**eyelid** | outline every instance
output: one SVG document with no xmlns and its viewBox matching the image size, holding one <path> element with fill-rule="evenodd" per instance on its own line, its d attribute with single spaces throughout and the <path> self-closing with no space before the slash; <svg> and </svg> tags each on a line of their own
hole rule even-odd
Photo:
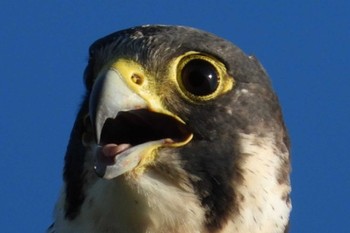
<svg viewBox="0 0 350 233">
<path fill-rule="evenodd" d="M 225 65 L 220 61 L 214 57 L 209 55 L 197 52 L 192 51 L 184 54 L 180 56 L 173 60 L 173 61 L 170 65 L 170 70 L 169 77 L 175 77 L 175 82 L 179 92 L 184 98 L 190 102 L 197 104 L 217 98 L 220 95 L 232 89 L 234 85 L 234 79 L 227 74 L 227 70 Z M 215 68 L 217 72 L 218 82 L 218 86 L 214 92 L 208 95 L 201 96 L 195 95 L 191 93 L 186 90 L 181 82 L 181 73 L 186 64 L 191 61 L 196 59 L 205 61 L 209 63 Z"/>
</svg>

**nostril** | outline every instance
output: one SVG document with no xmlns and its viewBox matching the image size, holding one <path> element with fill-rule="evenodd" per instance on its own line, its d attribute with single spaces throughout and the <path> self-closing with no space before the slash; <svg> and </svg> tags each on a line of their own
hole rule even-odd
<svg viewBox="0 0 350 233">
<path fill-rule="evenodd" d="M 137 74 L 132 74 L 131 78 L 132 82 L 133 82 L 138 85 L 142 85 L 142 84 L 144 80 L 142 79 L 144 78 Z"/>
</svg>

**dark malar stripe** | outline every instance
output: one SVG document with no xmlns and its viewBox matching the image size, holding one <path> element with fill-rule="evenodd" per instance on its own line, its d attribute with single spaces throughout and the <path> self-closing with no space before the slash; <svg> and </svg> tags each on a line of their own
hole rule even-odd
<svg viewBox="0 0 350 233">
<path fill-rule="evenodd" d="M 66 193 L 65 218 L 72 220 L 79 214 L 80 210 L 85 198 L 85 195 L 83 191 L 84 179 L 84 166 L 85 154 L 86 150 L 81 141 L 84 130 L 83 118 L 87 111 L 88 107 L 88 98 L 85 99 L 76 119 L 70 138 L 65 158 L 64 175 L 64 179 L 66 186 Z"/>
</svg>

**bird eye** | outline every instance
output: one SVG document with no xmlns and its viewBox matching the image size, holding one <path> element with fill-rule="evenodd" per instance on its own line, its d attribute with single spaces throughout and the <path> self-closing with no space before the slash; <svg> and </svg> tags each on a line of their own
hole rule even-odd
<svg viewBox="0 0 350 233">
<path fill-rule="evenodd" d="M 219 83 L 219 79 L 217 71 L 215 67 L 209 62 L 205 60 L 201 59 L 193 59 L 185 64 L 182 69 L 180 78 L 183 86 L 187 91 L 194 95 L 199 96 L 204 96 L 209 95 L 215 92 L 218 87 Z"/>
</svg>

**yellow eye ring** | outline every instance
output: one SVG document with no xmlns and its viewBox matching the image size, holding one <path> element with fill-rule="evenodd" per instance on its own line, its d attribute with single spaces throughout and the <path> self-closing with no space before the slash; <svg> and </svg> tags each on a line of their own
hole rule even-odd
<svg viewBox="0 0 350 233">
<path fill-rule="evenodd" d="M 195 52 L 189 52 L 175 59 L 175 65 L 176 83 L 182 95 L 190 101 L 196 103 L 216 98 L 220 94 L 232 89 L 234 81 L 233 78 L 228 76 L 227 74 L 225 65 L 216 59 L 208 55 Z"/>
</svg>

